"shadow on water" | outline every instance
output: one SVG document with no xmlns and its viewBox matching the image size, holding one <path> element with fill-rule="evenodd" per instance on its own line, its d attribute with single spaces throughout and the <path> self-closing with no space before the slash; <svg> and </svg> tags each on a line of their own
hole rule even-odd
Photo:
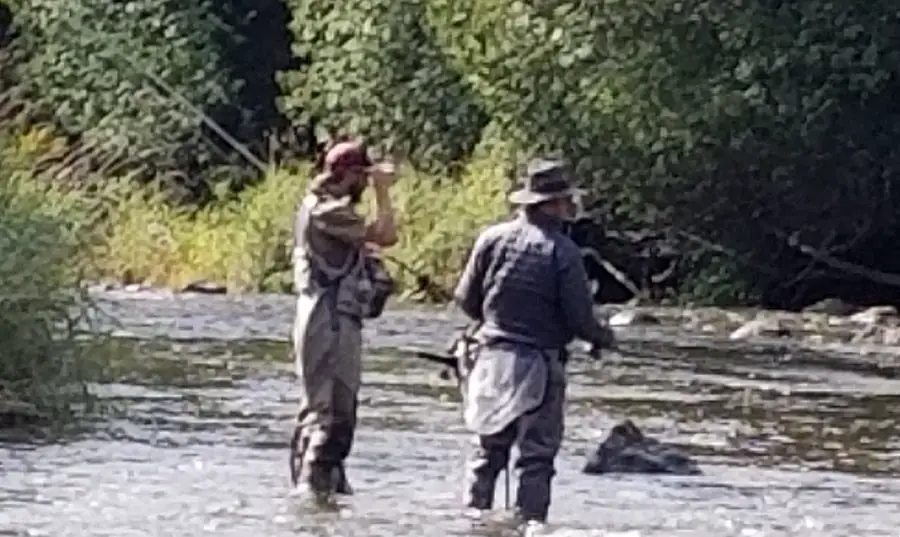
<svg viewBox="0 0 900 537">
<path fill-rule="evenodd" d="M 358 493 L 337 513 L 312 512 L 302 499 L 288 495 L 286 449 L 296 397 L 287 343 L 279 340 L 163 339 L 147 336 L 120 341 L 119 360 L 110 367 L 110 378 L 95 389 L 116 411 L 74 441 L 50 445 L 0 444 L 0 535 L 97 536 L 165 535 L 176 537 L 215 532 L 217 536 L 383 536 L 503 534 L 478 529 L 460 517 L 461 467 L 465 439 L 452 382 L 439 380 L 434 366 L 400 356 L 385 345 L 366 355 L 359 432 L 349 471 Z M 895 536 L 900 523 L 900 483 L 888 478 L 900 469 L 900 440 L 891 411 L 900 403 L 900 382 L 864 372 L 836 371 L 817 364 L 818 357 L 794 353 L 790 359 L 751 349 L 736 353 L 697 343 L 688 349 L 668 344 L 630 341 L 621 355 L 610 355 L 601 364 L 575 360 L 571 365 L 566 441 L 560 458 L 551 518 L 558 535 L 711 536 L 738 535 Z M 628 416 L 648 433 L 681 446 L 700 460 L 704 476 L 584 476 L 579 473 L 585 453 L 596 445 L 605 428 Z"/>
</svg>

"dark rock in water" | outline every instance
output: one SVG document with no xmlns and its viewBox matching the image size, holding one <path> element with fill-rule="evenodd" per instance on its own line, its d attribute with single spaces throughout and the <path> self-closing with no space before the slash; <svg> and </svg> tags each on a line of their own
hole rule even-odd
<svg viewBox="0 0 900 537">
<path fill-rule="evenodd" d="M 837 316 L 848 316 L 858 312 L 861 308 L 852 304 L 847 303 L 840 299 L 836 298 L 827 298 L 803 308 L 803 312 L 810 313 L 816 313 Z"/>
<path fill-rule="evenodd" d="M 180 292 L 185 293 L 190 293 L 188 292 L 203 294 L 227 294 L 227 288 L 223 285 L 203 280 L 204 281 L 192 282 L 182 288 Z"/>
<path fill-rule="evenodd" d="M 122 289 L 127 292 L 133 292 L 135 293 L 145 291 L 149 291 L 153 288 L 149 285 L 137 283 L 132 283 L 124 286 Z"/>
<path fill-rule="evenodd" d="M 702 473 L 696 462 L 673 446 L 662 443 L 657 440 L 647 437 L 628 419 L 616 425 L 594 453 L 590 455 L 582 471 L 586 474 L 595 475 L 609 473 L 642 473 L 653 474 L 698 475 Z"/>
<path fill-rule="evenodd" d="M 15 428 L 42 423 L 46 421 L 46 416 L 42 415 L 34 405 L 9 398 L 0 393 L 0 429 Z"/>
<path fill-rule="evenodd" d="M 111 291 L 120 289 L 123 287 L 120 283 L 113 281 L 108 281 L 104 281 L 96 282 L 92 283 L 87 286 L 88 290 L 96 292 Z"/>
</svg>

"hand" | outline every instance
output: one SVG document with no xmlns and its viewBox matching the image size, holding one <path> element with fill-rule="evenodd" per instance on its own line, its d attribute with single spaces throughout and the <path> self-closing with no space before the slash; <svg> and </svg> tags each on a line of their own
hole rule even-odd
<svg viewBox="0 0 900 537">
<path fill-rule="evenodd" d="M 395 165 L 391 162 L 386 161 L 384 162 L 380 162 L 372 166 L 369 171 L 369 179 L 373 187 L 378 188 L 388 188 L 394 184 L 396 173 Z"/>
</svg>

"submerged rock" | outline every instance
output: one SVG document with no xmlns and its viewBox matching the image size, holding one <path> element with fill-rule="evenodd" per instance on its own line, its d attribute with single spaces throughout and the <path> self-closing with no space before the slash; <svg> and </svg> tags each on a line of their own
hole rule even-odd
<svg viewBox="0 0 900 537">
<path fill-rule="evenodd" d="M 442 381 L 448 381 L 455 380 L 455 374 L 453 370 L 449 368 L 442 369 L 438 375 L 438 378 Z"/>
<path fill-rule="evenodd" d="M 227 294 L 227 286 L 204 280 L 199 280 L 201 281 L 192 282 L 183 287 L 180 291 L 182 293 L 215 294 Z"/>
<path fill-rule="evenodd" d="M 896 320 L 898 316 L 898 312 L 896 308 L 892 306 L 874 306 L 850 316 L 850 320 L 855 323 L 868 325 L 872 325 L 882 323 L 888 320 Z"/>
<path fill-rule="evenodd" d="M 608 321 L 610 327 L 618 327 L 640 325 L 657 325 L 661 324 L 661 320 L 654 315 L 648 312 L 631 309 L 627 309 L 619 312 L 611 316 Z"/>
<path fill-rule="evenodd" d="M 831 316 L 848 316 L 860 311 L 859 307 L 845 302 L 837 298 L 826 298 L 804 308 L 803 313 L 814 313 L 823 314 Z"/>
<path fill-rule="evenodd" d="M 28 403 L 0 394 L 0 429 L 14 428 L 39 423 L 45 421 L 46 417 L 40 413 L 35 405 Z"/>
<path fill-rule="evenodd" d="M 642 473 L 653 474 L 698 475 L 703 473 L 695 461 L 675 447 L 646 436 L 629 419 L 615 425 L 609 435 L 589 457 L 582 471 L 586 474 L 593 475 L 609 473 Z"/>
<path fill-rule="evenodd" d="M 882 345 L 892 347 L 900 346 L 900 327 L 882 326 L 874 324 L 869 324 L 864 326 L 853 334 L 850 340 L 853 344 Z"/>
<path fill-rule="evenodd" d="M 135 293 L 147 291 L 151 291 L 153 289 L 151 285 L 147 284 L 139 283 L 132 283 L 126 285 L 122 287 L 122 291 L 123 290 L 130 293 Z"/>
<path fill-rule="evenodd" d="M 758 317 L 741 326 L 730 334 L 729 339 L 734 340 L 741 340 L 753 337 L 789 337 L 791 332 L 782 321 L 776 318 Z"/>
</svg>

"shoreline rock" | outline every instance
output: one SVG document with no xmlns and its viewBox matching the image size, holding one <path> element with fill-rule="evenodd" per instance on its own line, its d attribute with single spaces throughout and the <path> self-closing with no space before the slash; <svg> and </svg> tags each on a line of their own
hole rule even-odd
<svg viewBox="0 0 900 537">
<path fill-rule="evenodd" d="M 217 295 L 231 294 L 226 285 L 209 280 L 196 280 L 189 283 L 178 288 L 154 286 L 148 283 L 124 283 L 111 280 L 105 280 L 98 282 L 85 282 L 83 285 L 90 291 L 96 292 L 113 291 L 121 291 L 133 293 L 146 292 L 155 292 L 179 294 L 194 294 Z"/>
<path fill-rule="evenodd" d="M 840 344 L 858 347 L 875 346 L 885 348 L 894 348 L 900 354 L 900 313 L 892 306 L 875 306 L 867 308 L 842 309 L 843 315 L 814 312 L 791 312 L 779 310 L 729 309 L 710 307 L 682 308 L 659 306 L 626 306 L 608 305 L 600 308 L 614 328 L 625 328 L 656 327 L 681 329 L 690 334 L 721 335 L 732 341 L 755 341 L 776 339 L 818 345 Z"/>
<path fill-rule="evenodd" d="M 35 405 L 0 394 L 0 430 L 13 429 L 38 424 L 46 421 L 46 417 L 38 409 Z"/>
<path fill-rule="evenodd" d="M 777 340 L 794 341 L 816 345 L 849 345 L 858 348 L 875 346 L 900 350 L 900 312 L 893 306 L 884 305 L 865 308 L 850 305 L 836 299 L 827 299 L 799 312 L 746 308 L 694 307 L 679 307 L 656 305 L 609 304 L 598 306 L 597 311 L 616 329 L 649 328 L 685 330 L 686 335 L 721 336 L 731 341 Z M 107 281 L 86 284 L 91 292 L 121 291 L 127 293 L 156 293 L 168 295 L 231 295 L 226 286 L 207 280 L 197 280 L 179 288 L 164 288 L 143 284 L 129 284 Z"/>
</svg>

